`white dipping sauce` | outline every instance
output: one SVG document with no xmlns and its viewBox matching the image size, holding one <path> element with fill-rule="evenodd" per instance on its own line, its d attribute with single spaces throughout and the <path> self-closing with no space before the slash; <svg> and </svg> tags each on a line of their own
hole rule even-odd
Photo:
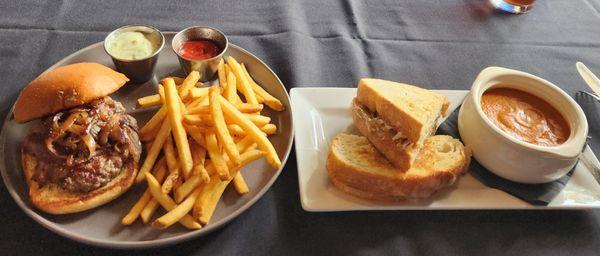
<svg viewBox="0 0 600 256">
<path fill-rule="evenodd" d="M 121 59 L 128 60 L 137 60 L 144 59 L 151 56 L 155 52 L 158 47 L 157 42 L 152 41 L 141 32 L 127 31 L 115 35 L 108 45 L 107 51 L 114 57 Z"/>
</svg>

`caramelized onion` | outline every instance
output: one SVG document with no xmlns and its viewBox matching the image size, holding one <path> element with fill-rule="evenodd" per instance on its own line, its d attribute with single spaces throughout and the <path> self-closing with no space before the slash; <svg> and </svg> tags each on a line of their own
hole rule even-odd
<svg viewBox="0 0 600 256">
<path fill-rule="evenodd" d="M 88 149 L 89 155 L 88 154 L 88 159 L 92 157 L 95 151 L 96 147 L 96 143 L 94 139 L 90 136 L 91 135 L 86 133 L 86 134 L 81 137 L 82 139 L 82 140 Z"/>
</svg>

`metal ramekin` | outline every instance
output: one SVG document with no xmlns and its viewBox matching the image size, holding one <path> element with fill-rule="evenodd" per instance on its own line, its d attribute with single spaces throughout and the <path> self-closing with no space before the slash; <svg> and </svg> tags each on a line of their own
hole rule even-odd
<svg viewBox="0 0 600 256">
<path fill-rule="evenodd" d="M 155 68 L 158 58 L 160 52 L 164 46 L 165 42 L 165 38 L 161 31 L 149 25 L 137 24 L 133 24 L 131 25 L 127 25 L 114 30 L 108 34 L 104 41 L 104 47 L 105 51 L 112 59 L 115 66 L 118 71 L 124 73 L 133 83 L 145 83 L 153 77 Z M 107 47 L 109 42 L 119 33 L 127 32 L 130 31 L 140 32 L 149 36 L 154 36 L 160 40 L 159 46 L 152 55 L 144 59 L 134 60 L 121 59 L 111 55 Z"/>
<path fill-rule="evenodd" d="M 175 35 L 172 40 L 172 48 L 178 57 L 181 66 L 186 74 L 194 70 L 200 72 L 200 81 L 204 82 L 212 79 L 217 72 L 218 64 L 224 54 L 227 50 L 228 44 L 228 40 L 224 33 L 217 29 L 211 27 L 199 26 L 193 26 L 182 30 Z M 189 41 L 191 40 L 210 40 L 217 44 L 217 45 L 221 51 L 215 56 L 211 58 L 202 60 L 197 60 L 185 58 L 180 55 L 179 50 L 183 42 Z"/>
</svg>

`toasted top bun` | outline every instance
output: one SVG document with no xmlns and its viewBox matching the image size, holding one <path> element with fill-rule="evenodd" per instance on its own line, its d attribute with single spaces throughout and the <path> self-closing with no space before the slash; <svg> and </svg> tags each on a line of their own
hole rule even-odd
<svg viewBox="0 0 600 256">
<path fill-rule="evenodd" d="M 28 184 L 30 200 L 35 207 L 45 212 L 53 214 L 65 214 L 79 212 L 94 208 L 109 202 L 115 199 L 128 190 L 132 185 L 137 172 L 137 163 L 133 161 L 123 167 L 121 173 L 105 185 L 95 190 L 85 193 L 68 191 L 56 184 L 48 184 L 41 186 L 32 178 L 37 166 L 38 162 L 35 156 L 22 152 L 22 164 L 26 180 Z"/>
<path fill-rule="evenodd" d="M 56 68 L 42 74 L 32 81 L 23 89 L 16 102 L 14 112 L 14 117 L 17 123 L 22 123 L 70 108 L 78 106 L 113 93 L 125 84 L 129 79 L 124 75 L 98 63 L 77 63 Z"/>
</svg>

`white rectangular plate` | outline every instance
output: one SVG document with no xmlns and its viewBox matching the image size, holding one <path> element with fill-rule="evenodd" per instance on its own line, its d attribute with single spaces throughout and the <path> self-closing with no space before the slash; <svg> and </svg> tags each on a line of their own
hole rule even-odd
<svg viewBox="0 0 600 256">
<path fill-rule="evenodd" d="M 485 186 L 469 174 L 459 179 L 455 186 L 441 190 L 426 200 L 397 202 L 383 202 L 363 200 L 346 194 L 340 191 L 331 184 L 328 178 L 326 167 L 326 161 L 330 142 L 340 132 L 356 133 L 356 129 L 353 125 L 350 110 L 350 104 L 356 93 L 356 88 L 351 88 L 302 87 L 291 89 L 291 98 L 293 121 L 296 134 L 295 142 L 301 203 L 304 210 L 317 212 L 336 211 L 380 210 L 433 210 L 456 209 L 581 209 L 600 208 L 600 187 L 588 170 L 583 164 L 579 164 L 568 184 L 558 196 L 547 206 L 534 206 L 502 191 Z M 455 110 L 462 102 L 468 92 L 463 90 L 436 90 L 448 98 L 451 103 L 449 113 Z M 588 147 L 585 152 L 593 161 L 598 162 Z"/>
</svg>

